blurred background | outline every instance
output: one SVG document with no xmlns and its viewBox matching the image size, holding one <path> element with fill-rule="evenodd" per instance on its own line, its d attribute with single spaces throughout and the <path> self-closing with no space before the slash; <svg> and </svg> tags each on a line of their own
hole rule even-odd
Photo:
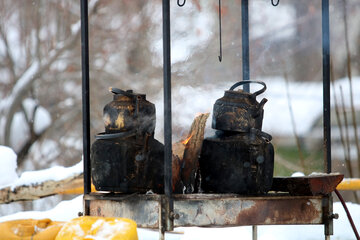
<svg viewBox="0 0 360 240">
<path fill-rule="evenodd" d="M 78 1 L 62 0 L 0 0 L 0 145 L 10 146 L 18 154 L 18 175 L 25 171 L 42 169 L 57 165 L 71 166 L 82 160 L 81 68 L 80 33 L 80 7 Z M 266 97 L 263 130 L 272 135 L 275 149 L 275 176 L 289 176 L 295 172 L 311 173 L 323 171 L 322 133 L 322 58 L 321 27 L 321 0 L 280 0 L 280 4 L 274 7 L 269 0 L 253 0 L 249 2 L 250 34 L 250 75 L 252 80 L 265 81 L 268 90 L 257 98 Z M 157 117 L 156 138 L 163 141 L 162 8 L 160 0 L 145 1 L 139 0 L 99 0 L 89 2 L 90 81 L 91 137 L 104 130 L 102 115 L 103 107 L 113 99 L 108 90 L 110 86 L 146 94 L 148 100 L 156 104 Z M 185 6 L 180 7 L 172 0 L 171 5 L 173 142 L 185 137 L 196 114 L 200 112 L 211 112 L 215 100 L 223 96 L 225 90 L 242 79 L 241 23 L 241 0 L 222 0 L 222 62 L 218 62 L 219 48 L 219 35 L 218 0 L 187 0 Z M 360 177 L 360 159 L 358 138 L 360 121 L 360 3 L 356 0 L 330 1 L 330 23 L 332 68 L 331 111 L 333 172 L 343 173 L 347 177 Z M 37 202 L 17 203 L 14 211 L 49 207 L 67 196 L 49 197 L 46 204 Z M 349 201 L 358 201 L 356 193 L 348 192 L 345 197 Z M 205 135 L 213 135 L 209 119 Z M 9 214 L 3 208 L 1 214 Z"/>
</svg>

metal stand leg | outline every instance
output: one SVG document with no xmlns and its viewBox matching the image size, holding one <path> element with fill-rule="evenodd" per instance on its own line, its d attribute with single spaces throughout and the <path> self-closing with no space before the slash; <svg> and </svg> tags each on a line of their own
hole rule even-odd
<svg viewBox="0 0 360 240">
<path fill-rule="evenodd" d="M 255 225 L 253 226 L 252 227 L 252 238 L 253 240 L 257 240 L 258 239 L 257 230 L 257 226 Z"/>
<path fill-rule="evenodd" d="M 159 240 L 165 240 L 165 231 L 162 231 L 162 229 L 159 229 Z"/>
<path fill-rule="evenodd" d="M 164 205 L 164 197 L 161 198 L 161 199 L 159 211 L 159 220 L 158 218 L 159 226 L 159 240 L 165 240 L 166 222 L 166 213 Z"/>
</svg>

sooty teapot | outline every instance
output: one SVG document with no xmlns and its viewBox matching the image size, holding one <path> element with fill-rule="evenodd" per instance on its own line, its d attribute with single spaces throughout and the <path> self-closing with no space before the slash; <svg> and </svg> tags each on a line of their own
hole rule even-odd
<svg viewBox="0 0 360 240">
<path fill-rule="evenodd" d="M 256 81 L 240 81 L 233 85 L 229 90 L 225 91 L 224 96 L 216 101 L 213 109 L 212 128 L 219 130 L 241 132 L 249 132 L 251 128 L 261 130 L 262 126 L 263 114 L 263 107 L 267 100 L 268 99 L 264 98 L 259 103 L 255 98 L 266 90 L 266 86 L 264 82 Z M 262 85 L 264 87 L 259 90 L 253 93 L 249 93 L 242 90 L 235 91 L 234 89 L 241 85 L 249 84 L 254 83 Z"/>
<path fill-rule="evenodd" d="M 110 88 L 109 90 L 114 94 L 113 101 L 104 106 L 103 113 L 103 118 L 105 126 L 105 133 L 109 134 L 133 131 L 141 135 L 153 135 L 156 123 L 155 106 L 154 104 L 146 100 L 146 95 L 134 93 L 131 89 L 126 91 L 116 88 Z"/>
</svg>

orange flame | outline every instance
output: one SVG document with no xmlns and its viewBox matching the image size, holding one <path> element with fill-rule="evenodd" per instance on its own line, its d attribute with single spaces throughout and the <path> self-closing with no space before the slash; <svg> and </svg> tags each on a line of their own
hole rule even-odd
<svg viewBox="0 0 360 240">
<path fill-rule="evenodd" d="M 182 144 L 186 145 L 192 137 L 193 135 L 193 133 L 191 133 L 191 135 L 187 138 L 181 142 Z"/>
</svg>

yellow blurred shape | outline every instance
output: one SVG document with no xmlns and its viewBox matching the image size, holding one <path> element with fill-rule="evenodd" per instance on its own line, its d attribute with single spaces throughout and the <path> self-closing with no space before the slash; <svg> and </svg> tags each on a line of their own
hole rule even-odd
<svg viewBox="0 0 360 240">
<path fill-rule="evenodd" d="M 75 195 L 83 194 L 84 192 L 83 182 L 81 182 L 82 185 L 78 187 L 74 187 L 67 189 L 57 191 L 57 194 L 77 194 Z M 91 192 L 95 192 L 96 190 L 94 185 L 92 183 L 91 185 Z"/>
<path fill-rule="evenodd" d="M 55 222 L 48 219 L 34 220 L 36 219 L 24 219 L 22 220 L 16 220 L 0 223 L 0 239 L 13 240 L 54 240 L 59 231 L 64 223 L 62 222 Z"/>
<path fill-rule="evenodd" d="M 88 216 L 84 216 L 82 217 L 76 218 L 66 223 L 57 235 L 56 240 L 86 240 L 90 239 L 123 240 L 138 240 L 137 230 L 135 222 L 129 219 L 121 218 L 98 217 Z"/>
<path fill-rule="evenodd" d="M 360 190 L 360 178 L 344 178 L 341 183 L 338 185 L 336 189 L 339 190 L 351 190 L 353 191 Z"/>
</svg>

